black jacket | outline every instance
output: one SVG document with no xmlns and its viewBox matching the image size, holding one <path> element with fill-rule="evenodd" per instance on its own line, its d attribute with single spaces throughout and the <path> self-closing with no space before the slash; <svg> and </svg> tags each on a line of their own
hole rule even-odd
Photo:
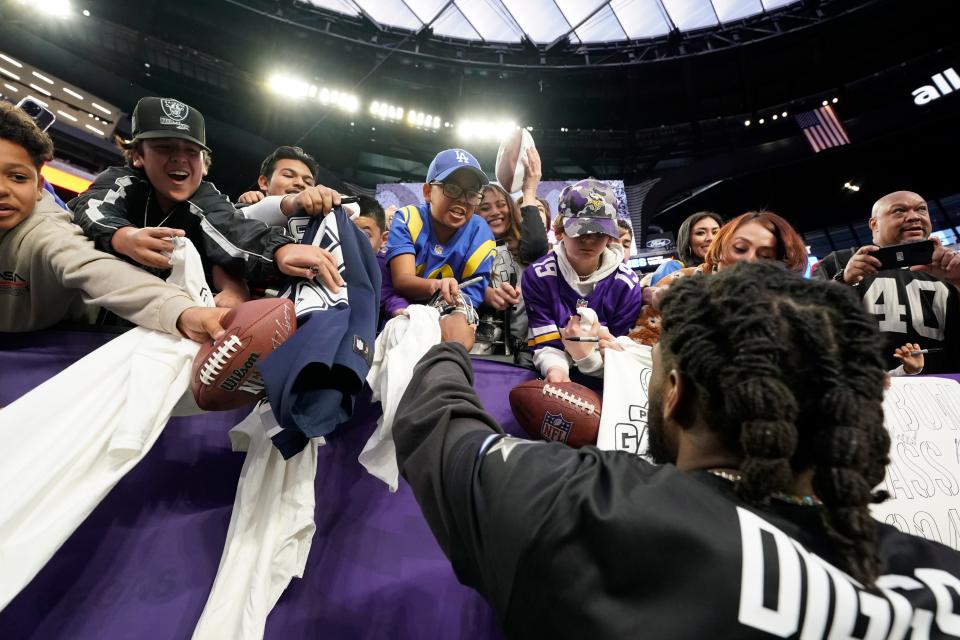
<svg viewBox="0 0 960 640">
<path fill-rule="evenodd" d="M 929 626 L 929 638 L 954 637 L 954 600 L 947 589 L 960 584 L 960 553 L 940 544 L 909 535 L 877 522 L 883 593 L 867 592 L 841 571 L 817 508 L 774 501 L 762 510 L 738 501 L 728 482 L 704 472 L 684 474 L 671 465 L 657 467 L 627 452 L 601 451 L 592 446 L 577 450 L 558 443 L 532 442 L 506 436 L 481 405 L 472 387 L 472 372 L 466 351 L 458 345 L 443 344 L 433 347 L 420 362 L 401 401 L 393 431 L 400 471 L 409 483 L 434 534 L 461 582 L 486 596 L 508 637 L 521 639 L 693 638 L 736 639 L 860 637 L 867 622 L 873 638 L 900 637 L 890 629 L 907 630 L 911 622 Z"/>
<path fill-rule="evenodd" d="M 245 218 L 211 182 L 203 181 L 190 199 L 177 205 L 168 215 L 161 210 L 153 194 L 153 189 L 143 170 L 123 166 L 108 169 L 99 175 L 87 191 L 67 203 L 77 223 L 101 251 L 116 254 L 110 243 L 115 231 L 125 226 L 144 227 L 163 226 L 183 229 L 200 254 L 209 281 L 211 265 L 219 265 L 235 276 L 242 276 L 253 282 L 262 282 L 281 275 L 272 259 L 276 248 L 296 241 L 281 229 L 269 227 L 260 221 Z"/>
</svg>

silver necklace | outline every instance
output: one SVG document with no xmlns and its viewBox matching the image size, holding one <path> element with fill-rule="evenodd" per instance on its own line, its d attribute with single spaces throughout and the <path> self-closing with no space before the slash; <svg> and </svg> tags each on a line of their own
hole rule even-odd
<svg viewBox="0 0 960 640">
<path fill-rule="evenodd" d="M 823 502 L 814 496 L 808 495 L 794 495 L 778 491 L 770 493 L 770 497 L 786 503 L 802 506 L 822 506 Z M 708 473 L 733 483 L 739 482 L 742 478 L 741 474 L 737 472 L 731 472 L 720 469 L 706 469 Z"/>
</svg>

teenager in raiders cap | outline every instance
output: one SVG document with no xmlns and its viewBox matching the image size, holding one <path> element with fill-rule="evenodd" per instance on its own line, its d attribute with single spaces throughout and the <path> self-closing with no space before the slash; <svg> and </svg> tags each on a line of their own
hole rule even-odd
<svg viewBox="0 0 960 640">
<path fill-rule="evenodd" d="M 419 363 L 397 413 L 393 432 L 399 466 L 460 581 L 482 593 L 492 605 L 508 638 L 591 638 L 958 638 L 957 596 L 960 592 L 960 552 L 873 520 L 867 506 L 886 497 L 872 489 L 883 480 L 891 441 L 883 425 L 884 364 L 877 347 L 877 325 L 850 290 L 825 282 L 812 282 L 770 263 L 743 263 L 708 277 L 684 278 L 672 285 L 663 302 L 662 340 L 654 349 L 649 412 L 650 453 L 662 466 L 622 452 L 508 438 L 484 409 L 471 385 L 470 330 L 455 316 L 441 322 L 444 343 L 433 347 Z"/>
<path fill-rule="evenodd" d="M 558 219 L 562 221 L 563 236 L 552 252 L 529 266 L 523 273 L 523 292 L 528 318 L 528 346 L 533 352 L 533 362 L 544 377 L 553 382 L 568 381 L 571 362 L 583 373 L 602 372 L 602 357 L 597 343 L 562 341 L 563 330 L 574 334 L 579 331 L 580 319 L 577 315 L 578 308 L 588 307 L 594 311 L 602 328 L 598 332 L 607 337 L 625 335 L 633 326 L 642 304 L 641 287 L 635 273 L 623 264 L 623 248 L 619 243 L 615 195 L 608 185 L 593 179 L 587 179 L 565 188 L 559 198 Z"/>
<path fill-rule="evenodd" d="M 217 288 L 239 294 L 229 298 L 235 302 L 243 299 L 244 279 L 260 282 L 282 275 L 314 277 L 313 267 L 333 288 L 341 284 L 331 254 L 317 247 L 296 244 L 292 237 L 259 221 L 245 218 L 213 184 L 203 179 L 205 154 L 210 153 L 206 143 L 204 119 L 198 110 L 175 99 L 147 97 L 138 102 L 132 115 L 133 139 L 122 144 L 127 166 L 111 168 L 99 175 L 89 189 L 69 203 L 76 222 L 93 241 L 98 249 L 124 257 L 149 269 L 163 271 L 169 268 L 167 255 L 172 249 L 171 236 L 187 236 L 200 253 L 206 276 L 211 281 L 215 265 L 223 269 L 213 283 Z"/>
</svg>

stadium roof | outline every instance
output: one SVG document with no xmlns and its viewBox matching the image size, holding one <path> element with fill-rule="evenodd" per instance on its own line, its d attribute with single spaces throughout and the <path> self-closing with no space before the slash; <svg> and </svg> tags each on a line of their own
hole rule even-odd
<svg viewBox="0 0 960 640">
<path fill-rule="evenodd" d="M 518 43 L 525 39 L 537 44 L 551 44 L 566 38 L 573 44 L 639 40 L 661 37 L 673 32 L 705 29 L 740 20 L 792 4 L 799 0 L 305 0 L 306 4 L 356 17 L 364 17 L 381 26 L 419 31 L 428 25 L 435 35 L 472 41 Z"/>
</svg>

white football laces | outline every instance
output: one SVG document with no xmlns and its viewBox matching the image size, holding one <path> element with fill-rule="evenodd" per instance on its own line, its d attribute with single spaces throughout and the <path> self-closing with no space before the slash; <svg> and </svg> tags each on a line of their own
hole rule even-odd
<svg viewBox="0 0 960 640">
<path fill-rule="evenodd" d="M 232 335 L 210 355 L 204 364 L 200 372 L 200 380 L 202 384 L 209 386 L 213 384 L 215 378 L 223 369 L 228 360 L 238 351 L 242 341 L 236 335 Z"/>
<path fill-rule="evenodd" d="M 572 405 L 588 413 L 599 413 L 595 405 L 579 397 L 569 393 L 559 388 L 546 384 L 542 388 L 542 395 L 555 397 Z"/>
</svg>

